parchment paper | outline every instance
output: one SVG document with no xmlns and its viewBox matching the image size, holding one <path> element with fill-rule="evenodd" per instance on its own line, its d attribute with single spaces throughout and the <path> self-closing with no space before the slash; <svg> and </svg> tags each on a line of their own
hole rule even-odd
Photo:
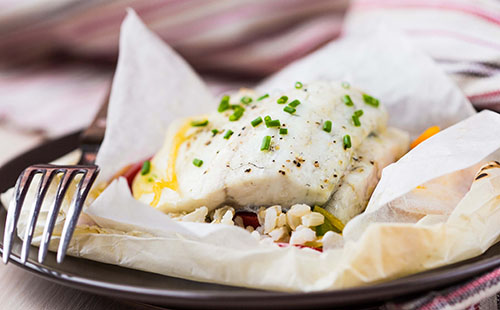
<svg viewBox="0 0 500 310">
<path fill-rule="evenodd" d="M 478 163 L 500 147 L 500 115 L 485 110 L 443 131 L 411 151 L 400 161 L 385 169 L 367 211 L 347 224 L 344 235 L 345 243 L 343 247 L 320 252 L 292 247 L 281 248 L 271 242 L 255 240 L 247 231 L 234 226 L 176 222 L 163 213 L 133 199 L 124 179 L 115 180 L 85 211 L 84 217 L 88 226 L 80 225 L 73 238 L 70 248 L 70 254 L 105 262 L 157 273 L 202 281 L 283 291 L 311 291 L 355 286 L 394 278 L 478 255 L 499 239 L 500 208 L 497 197 L 500 193 L 500 167 L 491 167 L 486 176 L 478 179 L 449 215 L 421 215 L 417 218 L 407 213 L 403 205 L 389 205 L 422 184 L 464 169 Z M 129 13 L 122 27 L 119 62 L 112 90 L 108 128 L 105 141 L 98 157 L 98 163 L 103 170 L 101 181 L 112 175 L 131 162 L 148 157 L 160 146 L 166 126 L 175 117 L 202 112 L 204 108 L 214 108 L 213 99 L 187 65 L 144 26 L 133 12 Z M 360 81 L 375 96 L 388 103 L 395 124 L 404 119 L 402 126 L 415 132 L 430 124 L 445 127 L 473 114 L 467 101 L 455 86 L 424 56 L 417 52 L 399 35 L 382 32 L 370 38 L 352 38 L 329 45 L 314 55 L 293 65 L 264 84 L 270 87 L 287 88 L 297 80 L 307 82 L 307 78 L 350 76 L 352 81 Z M 338 65 L 343 61 L 335 58 L 348 56 L 352 65 Z M 23 233 L 26 221 L 21 220 L 18 230 Z M 399 74 L 379 74 L 388 68 Z M 384 56 L 389 41 L 391 57 Z M 463 178 L 463 182 L 470 185 L 474 178 Z M 56 249 L 58 232 L 50 248 Z M 4 202 L 9 200 L 10 192 L 1 197 Z M 164 65 L 143 58 L 154 58 Z M 38 244 L 40 237 L 38 233 L 33 241 Z M 66 203 L 60 216 L 64 220 Z M 366 51 L 370 58 L 357 49 Z"/>
</svg>

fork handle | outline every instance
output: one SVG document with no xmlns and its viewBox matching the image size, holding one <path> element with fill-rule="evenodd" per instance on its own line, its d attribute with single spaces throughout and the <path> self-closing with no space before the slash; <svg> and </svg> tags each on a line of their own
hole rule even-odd
<svg viewBox="0 0 500 310">
<path fill-rule="evenodd" d="M 109 93 L 108 93 L 99 110 L 94 119 L 88 128 L 81 134 L 80 138 L 81 144 L 97 145 L 97 146 L 101 144 L 104 138 L 105 131 L 106 127 L 106 122 L 107 114 L 109 99 Z"/>
</svg>

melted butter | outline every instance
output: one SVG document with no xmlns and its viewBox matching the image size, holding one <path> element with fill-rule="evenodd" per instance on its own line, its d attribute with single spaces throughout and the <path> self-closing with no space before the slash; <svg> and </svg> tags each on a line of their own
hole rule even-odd
<svg viewBox="0 0 500 310">
<path fill-rule="evenodd" d="M 193 127 L 191 125 L 191 120 L 187 120 L 179 129 L 173 138 L 168 158 L 166 177 L 165 179 L 155 180 L 151 181 L 151 172 L 146 175 L 137 175 L 133 183 L 133 190 L 134 196 L 137 200 L 141 195 L 153 192 L 154 198 L 150 204 L 153 208 L 158 205 L 163 188 L 168 188 L 177 192 L 179 188 L 177 177 L 175 170 L 176 162 L 181 145 L 189 139 L 192 135 L 187 135 L 188 130 Z M 151 171 L 153 171 L 155 167 L 151 166 Z"/>
</svg>

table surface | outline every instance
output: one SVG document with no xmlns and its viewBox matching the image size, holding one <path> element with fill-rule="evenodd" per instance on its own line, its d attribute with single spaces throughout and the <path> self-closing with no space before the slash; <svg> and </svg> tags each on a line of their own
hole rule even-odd
<svg viewBox="0 0 500 310">
<path fill-rule="evenodd" d="M 0 262 L 0 293 L 1 309 L 43 310 L 95 310 L 104 309 L 108 310 L 123 309 L 145 309 L 145 307 L 133 305 L 127 302 L 123 302 L 65 287 L 41 278 L 12 264 L 5 265 Z M 39 134 L 35 133 L 24 133 L 0 124 L 0 165 L 4 164 L 6 161 L 43 141 L 43 137 Z"/>
</svg>

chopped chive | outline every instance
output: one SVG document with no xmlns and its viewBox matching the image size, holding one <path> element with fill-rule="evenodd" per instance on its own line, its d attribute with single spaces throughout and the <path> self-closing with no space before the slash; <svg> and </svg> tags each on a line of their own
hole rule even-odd
<svg viewBox="0 0 500 310">
<path fill-rule="evenodd" d="M 296 107 L 302 103 L 298 100 L 296 99 L 294 100 L 288 104 L 290 106 L 295 108 Z"/>
<path fill-rule="evenodd" d="M 301 89 L 303 86 L 304 85 L 300 82 L 298 80 L 295 84 L 295 88 L 297 89 Z"/>
<path fill-rule="evenodd" d="M 243 114 L 245 110 L 245 109 L 239 106 L 236 106 L 232 115 L 230 115 L 229 120 L 232 121 L 236 121 L 240 119 Z"/>
<path fill-rule="evenodd" d="M 265 115 L 264 121 L 266 122 L 271 121 L 271 118 L 268 114 L 266 117 Z"/>
<path fill-rule="evenodd" d="M 283 111 L 287 112 L 288 113 L 292 114 L 296 112 L 296 109 L 295 108 L 290 106 L 285 106 L 287 107 L 284 107 Z"/>
<path fill-rule="evenodd" d="M 193 165 L 195 165 L 197 167 L 201 167 L 203 163 L 203 160 L 202 160 L 195 158 L 193 161 Z"/>
<path fill-rule="evenodd" d="M 205 119 L 206 120 L 196 120 L 191 122 L 191 126 L 196 127 L 203 127 L 208 125 L 209 121 Z"/>
<path fill-rule="evenodd" d="M 363 99 L 365 103 L 374 107 L 378 107 L 379 105 L 379 100 L 369 95 L 365 94 L 363 94 Z"/>
<path fill-rule="evenodd" d="M 354 115 L 352 115 L 352 119 L 354 124 L 354 126 L 358 127 L 362 125 L 361 124 L 358 116 Z"/>
<path fill-rule="evenodd" d="M 230 96 L 226 95 L 225 94 L 222 98 L 218 108 L 218 112 L 223 112 L 227 110 L 230 106 L 229 104 Z"/>
<path fill-rule="evenodd" d="M 358 110 L 354 112 L 354 115 L 358 117 L 361 117 L 363 114 L 364 113 L 363 110 Z"/>
<path fill-rule="evenodd" d="M 279 120 L 270 120 L 265 122 L 266 126 L 266 127 L 270 128 L 271 127 L 279 127 L 281 124 Z"/>
<path fill-rule="evenodd" d="M 260 101 L 264 99 L 269 97 L 269 94 L 266 94 L 262 96 L 257 99 L 257 101 Z"/>
<path fill-rule="evenodd" d="M 349 135 L 345 135 L 343 138 L 343 143 L 344 149 L 347 149 L 352 147 L 351 141 L 351 137 Z"/>
<path fill-rule="evenodd" d="M 342 82 L 341 85 L 344 89 L 349 89 L 350 88 L 350 84 L 347 82 Z"/>
<path fill-rule="evenodd" d="M 235 113 L 235 114 L 230 115 L 229 117 L 229 121 L 235 121 L 240 120 L 238 119 L 242 116 L 240 115 Z"/>
<path fill-rule="evenodd" d="M 269 150 L 270 149 L 271 137 L 272 136 L 265 136 L 262 141 L 261 147 L 261 151 Z"/>
<path fill-rule="evenodd" d="M 288 133 L 288 129 L 286 128 L 280 128 L 279 133 L 281 135 L 286 135 Z"/>
<path fill-rule="evenodd" d="M 284 104 L 288 101 L 288 97 L 286 96 L 281 96 L 277 101 L 278 104 Z"/>
<path fill-rule="evenodd" d="M 231 130 L 226 130 L 228 131 L 224 134 L 223 138 L 225 139 L 229 139 L 234 132 Z"/>
<path fill-rule="evenodd" d="M 262 118 L 260 116 L 255 119 L 251 121 L 251 125 L 254 127 L 258 126 L 259 124 L 263 122 Z"/>
<path fill-rule="evenodd" d="M 141 170 L 141 175 L 145 175 L 149 173 L 151 169 L 151 162 L 148 160 L 144 162 Z"/>
<path fill-rule="evenodd" d="M 219 131 L 217 130 L 219 129 L 212 129 L 211 131 L 214 137 Z"/>
<path fill-rule="evenodd" d="M 245 97 L 242 97 L 240 101 L 242 101 L 240 102 L 246 105 L 250 104 L 253 100 L 252 98 L 248 96 L 243 96 Z"/>
<path fill-rule="evenodd" d="M 328 121 L 325 121 L 323 125 L 323 129 L 324 131 L 329 133 L 330 131 L 331 133 L 332 126 L 332 122 L 330 120 L 326 120 Z"/>
<path fill-rule="evenodd" d="M 342 101 L 343 101 L 345 105 L 349 106 L 353 106 L 354 105 L 352 100 L 349 95 L 345 95 L 342 97 Z"/>
</svg>

